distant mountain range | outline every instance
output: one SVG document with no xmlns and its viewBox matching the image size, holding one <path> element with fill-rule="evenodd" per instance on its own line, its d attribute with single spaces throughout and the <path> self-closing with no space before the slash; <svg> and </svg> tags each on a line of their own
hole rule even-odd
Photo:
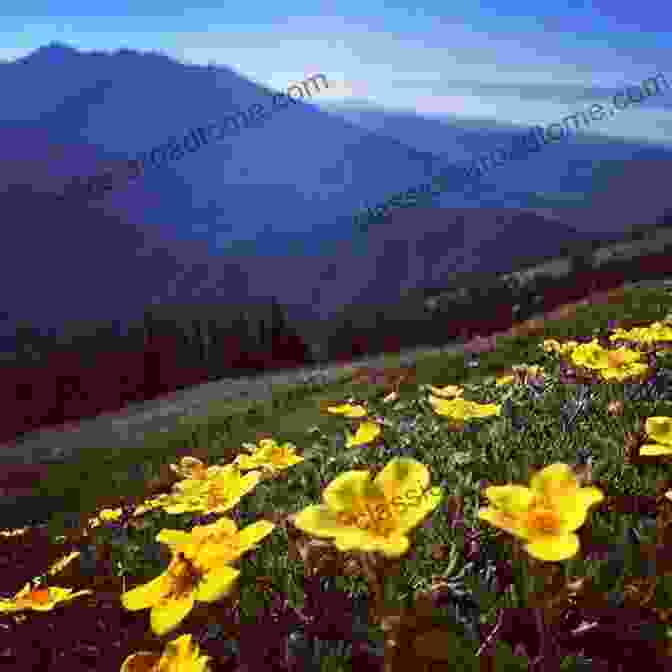
<svg viewBox="0 0 672 672">
<path fill-rule="evenodd" d="M 367 107 L 313 105 L 308 98 L 266 121 L 109 192 L 101 202 L 59 198 L 71 179 L 93 175 L 123 163 L 194 128 L 257 104 L 268 104 L 272 93 L 228 68 L 183 65 L 155 52 L 80 53 L 62 44 L 50 44 L 21 59 L 0 65 L 3 104 L 0 108 L 0 200 L 5 222 L 0 254 L 0 301 L 5 321 L 0 323 L 0 335 L 9 335 L 18 319 L 53 328 L 70 319 L 134 320 L 150 302 L 245 301 L 274 295 L 297 322 L 324 319 L 351 302 L 388 303 L 407 290 L 446 282 L 458 272 L 482 269 L 514 270 L 516 264 L 552 255 L 567 241 L 621 235 L 633 224 L 651 222 L 672 203 L 663 181 L 670 171 L 672 152 L 661 148 L 594 138 L 577 138 L 548 148 L 528 160 L 498 168 L 466 193 L 444 193 L 433 206 L 403 210 L 363 232 L 353 218 L 357 211 L 430 179 L 441 166 L 493 147 L 521 129 L 428 119 Z"/>
<path fill-rule="evenodd" d="M 672 158 L 672 150 L 665 147 L 575 132 L 566 140 L 548 145 L 525 160 L 511 162 L 494 169 L 464 192 L 445 192 L 434 204 L 443 207 L 498 207 L 532 209 L 552 218 L 558 218 L 582 231 L 618 235 L 638 221 L 654 221 L 671 203 L 664 184 Z M 453 118 L 430 119 L 401 112 L 393 112 L 359 102 L 355 104 L 320 103 L 321 109 L 377 133 L 388 135 L 422 151 L 438 155 L 442 162 L 451 163 L 471 160 L 498 147 L 509 147 L 513 137 L 524 133 L 525 129 L 511 125 Z M 548 119 L 547 124 L 558 120 Z"/>
</svg>

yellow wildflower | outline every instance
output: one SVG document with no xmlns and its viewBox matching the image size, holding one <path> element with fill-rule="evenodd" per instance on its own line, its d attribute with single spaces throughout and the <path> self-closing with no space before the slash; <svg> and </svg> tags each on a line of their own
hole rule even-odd
<svg viewBox="0 0 672 672">
<path fill-rule="evenodd" d="M 471 418 L 479 418 L 488 417 L 501 414 L 501 404 L 481 404 L 461 398 L 457 398 L 450 400 L 446 400 L 430 396 L 429 400 L 437 414 L 448 416 L 457 420 L 465 420 Z"/>
<path fill-rule="evenodd" d="M 381 432 L 380 426 L 374 422 L 364 422 L 359 427 L 355 435 L 346 430 L 346 448 L 355 447 L 369 443 L 379 436 Z"/>
<path fill-rule="evenodd" d="M 594 487 L 581 487 L 576 476 L 568 465 L 561 463 L 554 463 L 533 476 L 529 487 L 512 484 L 486 487 L 485 494 L 492 506 L 479 509 L 478 517 L 526 541 L 525 550 L 534 558 L 546 561 L 559 561 L 573 557 L 579 551 L 579 541 L 575 531 L 585 523 L 589 506 L 602 500 L 604 496 L 600 490 Z"/>
<path fill-rule="evenodd" d="M 654 416 L 648 418 L 645 425 L 646 434 L 657 443 L 647 444 L 640 447 L 639 455 L 649 456 L 672 455 L 672 417 L 660 416 Z"/>
<path fill-rule="evenodd" d="M 51 586 L 39 586 L 33 587 L 29 581 L 13 598 L 7 599 L 0 599 L 0 612 L 11 613 L 27 610 L 44 611 L 51 611 L 57 604 L 69 601 L 81 595 L 93 593 L 91 590 L 83 590 L 75 592 L 71 589 Z"/>
<path fill-rule="evenodd" d="M 359 418 L 364 417 L 367 413 L 365 406 L 359 405 L 343 404 L 336 406 L 330 406 L 326 408 L 329 413 L 342 415 L 349 418 Z"/>
<path fill-rule="evenodd" d="M 106 508 L 101 509 L 97 516 L 96 516 L 88 520 L 89 527 L 95 528 L 106 522 L 117 520 L 122 516 L 123 512 L 122 508 L 119 507 L 114 509 Z"/>
<path fill-rule="evenodd" d="M 224 465 L 221 472 L 214 478 L 202 480 L 187 479 L 174 485 L 177 491 L 162 507 L 167 513 L 175 514 L 196 511 L 201 511 L 205 513 L 223 513 L 234 507 L 244 495 L 252 491 L 260 481 L 263 474 L 259 471 L 251 471 L 243 476 L 236 464 Z"/>
<path fill-rule="evenodd" d="M 151 608 L 150 619 L 152 631 L 157 635 L 161 636 L 175 629 L 191 611 L 196 601 L 205 602 L 214 602 L 230 592 L 240 572 L 225 564 L 215 568 L 199 566 L 189 560 L 181 553 L 177 551 L 173 556 L 166 571 L 151 581 L 127 591 L 121 595 L 122 604 L 128 610 L 132 611 Z"/>
<path fill-rule="evenodd" d="M 622 340 L 645 343 L 653 343 L 657 341 L 672 341 L 672 326 L 661 322 L 655 322 L 647 327 L 637 327 L 627 330 L 620 328 L 616 329 L 613 334 L 609 337 L 611 341 Z"/>
<path fill-rule="evenodd" d="M 496 386 L 501 386 L 509 384 L 514 382 L 515 378 L 513 374 L 508 374 L 510 375 L 506 375 L 496 378 L 495 382 Z"/>
<path fill-rule="evenodd" d="M 234 521 L 228 518 L 223 518 L 212 524 L 200 526 L 196 526 L 189 532 L 167 529 L 161 530 L 156 537 L 157 541 L 167 544 L 175 550 L 182 552 L 188 560 L 192 560 L 198 565 L 211 567 L 215 564 L 228 564 L 238 559 L 245 553 L 255 548 L 256 544 L 271 533 L 276 526 L 267 520 L 261 520 L 249 525 L 239 531 Z"/>
<path fill-rule="evenodd" d="M 146 500 L 135 508 L 133 515 L 136 516 L 140 516 L 149 511 L 162 507 L 167 504 L 175 501 L 176 495 L 174 494 L 162 494 Z"/>
<path fill-rule="evenodd" d="M 192 639 L 192 634 L 184 634 L 171 642 L 167 643 L 163 653 L 145 652 L 139 652 L 129 655 L 123 662 L 119 672 L 210 672 L 211 668 L 209 664 L 211 657 L 205 655 L 199 656 L 200 648 L 198 641 Z"/>
<path fill-rule="evenodd" d="M 580 345 L 572 352 L 571 357 L 573 363 L 584 368 L 597 370 L 602 378 L 609 380 L 615 380 L 619 381 L 646 373 L 649 368 L 648 364 L 643 362 L 643 353 L 623 347 L 613 350 L 603 348 L 597 341 L 593 340 L 589 343 Z"/>
<path fill-rule="evenodd" d="M 264 439 L 259 442 L 259 447 L 255 449 L 251 455 L 242 454 L 237 456 L 234 462 L 240 469 L 247 470 L 254 469 L 262 467 L 272 471 L 281 470 L 302 462 L 304 458 L 296 454 L 296 446 L 288 442 L 279 447 L 273 439 Z"/>
<path fill-rule="evenodd" d="M 393 458 L 372 482 L 370 471 L 360 470 L 348 471 L 335 478 L 323 492 L 324 504 L 308 506 L 293 517 L 293 522 L 296 527 L 311 535 L 333 539 L 336 547 L 339 551 L 359 550 L 367 552 L 378 551 L 389 557 L 400 557 L 408 551 L 410 544 L 407 534 L 438 506 L 443 494 L 439 487 L 428 491 L 430 476 L 426 466 L 411 458 Z"/>
<path fill-rule="evenodd" d="M 214 465 L 207 467 L 200 459 L 190 456 L 185 456 L 180 461 L 179 465 L 170 464 L 170 469 L 183 478 L 197 480 L 203 480 L 208 478 L 212 478 L 222 471 L 222 466 L 218 465 Z"/>
</svg>

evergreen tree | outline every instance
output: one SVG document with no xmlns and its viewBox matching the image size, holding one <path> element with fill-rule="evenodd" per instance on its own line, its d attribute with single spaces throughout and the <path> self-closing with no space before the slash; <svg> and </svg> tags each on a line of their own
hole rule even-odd
<svg viewBox="0 0 672 672">
<path fill-rule="evenodd" d="M 193 329 L 193 334 L 194 356 L 199 365 L 202 365 L 205 361 L 204 341 L 202 332 L 201 319 L 195 319 L 192 321 Z"/>
</svg>

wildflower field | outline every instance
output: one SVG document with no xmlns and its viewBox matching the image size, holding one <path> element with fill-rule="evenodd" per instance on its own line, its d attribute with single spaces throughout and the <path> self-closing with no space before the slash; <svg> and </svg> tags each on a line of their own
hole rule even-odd
<svg viewBox="0 0 672 672">
<path fill-rule="evenodd" d="M 54 515 L 49 524 L 0 532 L 0 662 L 5 669 L 133 672 L 300 671 L 587 670 L 672 670 L 672 295 L 663 289 L 628 288 L 610 294 L 610 299 L 556 311 L 555 319 L 518 325 L 506 337 L 478 341 L 467 356 L 433 355 L 417 362 L 412 377 L 363 377 L 274 399 L 180 437 L 166 437 L 161 450 L 91 457 L 75 466 L 54 469 L 43 489 L 83 503 L 77 515 Z"/>
</svg>

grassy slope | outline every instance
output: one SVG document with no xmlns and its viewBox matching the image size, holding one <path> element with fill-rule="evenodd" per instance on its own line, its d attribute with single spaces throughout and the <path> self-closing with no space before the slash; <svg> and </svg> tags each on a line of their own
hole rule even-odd
<svg viewBox="0 0 672 672">
<path fill-rule="evenodd" d="M 102 455 L 94 447 L 82 453 L 77 463 L 50 465 L 48 477 L 41 482 L 33 498 L 26 498 L 17 514 L 24 518 L 40 517 L 38 511 L 50 510 L 55 530 L 61 529 L 70 512 L 92 511 L 103 504 L 112 505 L 122 497 L 136 497 L 146 493 L 147 480 L 161 473 L 178 455 L 193 454 L 212 460 L 237 454 L 243 442 L 253 442 L 261 434 L 295 442 L 300 448 L 306 446 L 307 429 L 316 425 L 326 429 L 334 421 L 319 410 L 324 401 L 339 401 L 354 391 L 360 398 L 377 390 L 374 386 L 353 386 L 348 380 L 323 387 L 277 387 L 272 399 L 264 402 L 242 401 L 224 403 L 207 418 L 186 420 L 176 432 L 146 435 L 143 447 L 131 451 L 117 450 Z M 663 289 L 627 289 L 621 304 L 580 306 L 572 319 L 546 323 L 544 334 L 521 337 L 507 337 L 498 342 L 498 351 L 484 355 L 477 370 L 467 367 L 463 355 L 431 355 L 417 360 L 417 383 L 445 384 L 462 382 L 494 373 L 514 363 L 526 361 L 537 348 L 541 337 L 562 338 L 577 334 L 585 334 L 598 327 L 604 328 L 611 319 L 649 321 L 663 318 L 672 308 L 672 299 Z M 0 527 L 9 527 L 20 522 L 0 520 Z M 410 392 L 414 393 L 418 390 L 414 384 Z M 390 364 L 399 363 L 390 357 Z"/>
</svg>

